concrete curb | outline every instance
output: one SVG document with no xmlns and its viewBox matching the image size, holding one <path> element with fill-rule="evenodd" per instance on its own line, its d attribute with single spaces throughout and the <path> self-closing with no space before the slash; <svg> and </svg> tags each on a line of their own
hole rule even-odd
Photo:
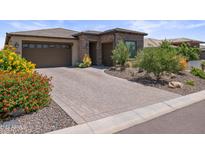
<svg viewBox="0 0 205 154">
<path fill-rule="evenodd" d="M 176 110 L 199 102 L 203 100 L 205 100 L 205 90 L 199 92 L 180 97 L 170 100 L 143 107 L 144 108 L 139 108 L 125 112 L 94 121 L 71 127 L 47 133 L 50 134 L 92 134 L 111 133 L 115 133 L 117 132 L 133 126 L 150 120 L 168 113 L 172 112 Z"/>
</svg>

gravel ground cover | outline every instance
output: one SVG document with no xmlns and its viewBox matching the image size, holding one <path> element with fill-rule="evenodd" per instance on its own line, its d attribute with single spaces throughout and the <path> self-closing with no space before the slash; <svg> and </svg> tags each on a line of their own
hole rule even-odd
<svg viewBox="0 0 205 154">
<path fill-rule="evenodd" d="M 69 127 L 76 125 L 76 123 L 72 120 L 70 116 L 67 115 L 53 100 L 49 106 L 42 109 L 37 112 L 31 113 L 32 114 L 27 114 L 11 119 L 8 121 L 0 121 L 0 133 L 5 134 L 39 134 L 46 133 L 52 131 Z"/>
<path fill-rule="evenodd" d="M 123 71 L 119 71 L 108 69 L 105 70 L 105 73 L 121 78 L 126 79 L 130 81 L 136 82 L 142 84 L 146 86 L 150 86 L 165 90 L 176 93 L 181 95 L 185 95 L 199 91 L 204 90 L 205 88 L 205 80 L 198 77 L 194 76 L 190 73 L 186 71 L 181 72 L 181 73 L 171 77 L 169 76 L 163 76 L 161 80 L 157 82 L 154 78 L 153 75 L 146 75 L 145 72 L 143 72 L 139 73 L 137 69 L 131 68 L 129 68 Z M 174 89 L 168 87 L 168 83 L 171 81 L 177 81 L 183 83 L 183 87 Z M 193 80 L 195 85 L 194 86 L 188 85 L 185 83 L 189 80 Z"/>
</svg>

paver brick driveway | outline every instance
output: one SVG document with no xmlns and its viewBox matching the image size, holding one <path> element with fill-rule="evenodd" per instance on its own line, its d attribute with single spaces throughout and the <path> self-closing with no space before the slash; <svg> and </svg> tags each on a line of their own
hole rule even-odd
<svg viewBox="0 0 205 154">
<path fill-rule="evenodd" d="M 54 88 L 52 94 L 52 98 L 57 103 L 78 123 L 82 123 L 106 117 L 115 114 L 137 108 L 178 97 L 181 96 L 176 94 L 162 90 L 132 82 L 105 74 L 103 69 L 93 68 L 79 69 L 81 68 L 70 68 L 63 67 L 59 68 L 48 68 L 38 69 L 38 71 L 49 76 L 53 77 L 52 84 L 53 82 Z"/>
</svg>

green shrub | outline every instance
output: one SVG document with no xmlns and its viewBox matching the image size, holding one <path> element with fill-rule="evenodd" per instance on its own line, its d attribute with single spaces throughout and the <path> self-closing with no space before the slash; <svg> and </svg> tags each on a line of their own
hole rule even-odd
<svg viewBox="0 0 205 154">
<path fill-rule="evenodd" d="M 50 81 L 51 79 L 36 72 L 31 73 L 21 72 L 17 73 L 11 72 L 0 71 L 0 118 L 5 117 L 12 112 L 17 112 L 15 111 L 21 110 L 25 111 L 27 113 L 31 112 L 36 111 L 41 108 L 47 106 L 49 103 L 51 98 L 50 97 L 51 85 Z"/>
<path fill-rule="evenodd" d="M 201 63 L 201 65 L 204 65 L 205 67 L 205 63 L 204 59 Z"/>
<path fill-rule="evenodd" d="M 167 49 L 165 50 L 171 51 L 175 51 L 176 53 L 176 48 L 174 47 L 173 46 L 169 40 L 168 42 L 165 38 L 165 41 L 164 39 L 160 45 L 160 48 Z"/>
<path fill-rule="evenodd" d="M 14 52 L 16 49 L 11 46 L 6 45 L 3 50 L 0 51 L 0 70 L 8 71 L 8 72 L 12 71 L 17 72 L 33 72 L 35 68 L 35 64 L 32 63 L 27 61 L 27 60 L 23 58 L 19 55 Z"/>
<path fill-rule="evenodd" d="M 182 43 L 177 49 L 178 54 L 180 54 L 185 57 L 187 57 L 185 58 L 189 61 L 194 60 L 198 60 L 200 55 L 200 51 L 199 48 L 195 47 L 191 47 L 190 45 L 186 43 Z"/>
<path fill-rule="evenodd" d="M 180 70 L 180 61 L 181 57 L 176 54 L 176 52 L 172 51 L 167 50 L 169 49 L 159 48 L 145 48 L 143 51 L 138 54 L 137 59 L 137 66 L 142 69 L 143 69 L 149 73 L 153 73 L 157 79 L 160 79 L 163 73 L 178 73 Z"/>
<path fill-rule="evenodd" d="M 194 86 L 195 84 L 194 80 L 188 80 L 185 82 L 187 85 Z"/>
<path fill-rule="evenodd" d="M 201 64 L 201 68 L 204 72 L 205 70 L 205 61 L 202 61 Z"/>
<path fill-rule="evenodd" d="M 195 76 L 199 77 L 203 79 L 205 79 L 205 72 L 202 70 L 198 68 L 192 68 L 191 70 L 191 74 L 193 74 Z"/>
<path fill-rule="evenodd" d="M 200 51 L 199 48 L 195 47 L 191 47 L 190 45 L 186 43 L 182 43 L 181 45 L 177 47 L 177 46 L 175 47 L 171 44 L 172 43 L 166 40 L 164 40 L 163 42 L 162 40 L 162 44 L 161 42 L 160 48 L 166 49 L 170 51 L 173 51 L 178 52 L 176 53 L 186 58 L 188 61 L 193 60 L 198 60 L 200 55 Z"/>
<path fill-rule="evenodd" d="M 123 41 L 119 41 L 115 48 L 112 52 L 113 53 L 112 57 L 114 64 L 118 64 L 119 65 L 124 66 L 129 57 L 129 51 L 126 45 Z"/>
</svg>

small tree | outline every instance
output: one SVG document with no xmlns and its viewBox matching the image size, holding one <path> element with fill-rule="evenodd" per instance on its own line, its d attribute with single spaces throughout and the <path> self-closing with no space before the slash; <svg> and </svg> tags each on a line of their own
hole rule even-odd
<svg viewBox="0 0 205 154">
<path fill-rule="evenodd" d="M 152 73 L 156 76 L 157 80 L 159 80 L 164 72 L 169 73 L 176 73 L 180 71 L 180 64 L 179 62 L 181 57 L 176 54 L 176 52 L 172 51 L 167 51 L 167 49 L 162 48 L 158 47 L 160 48 L 145 48 L 142 52 L 141 51 L 137 57 L 138 67 L 144 69 L 148 73 Z"/>
<path fill-rule="evenodd" d="M 165 39 L 165 41 L 164 39 L 160 45 L 160 48 L 169 49 L 171 49 L 172 51 L 173 47 L 171 44 L 171 42 L 170 42 Z"/>
<path fill-rule="evenodd" d="M 121 40 L 122 41 L 119 41 L 115 48 L 112 52 L 113 53 L 112 57 L 113 61 L 115 64 L 119 64 L 120 66 L 124 66 L 129 57 L 129 51 L 125 43 Z"/>
</svg>

